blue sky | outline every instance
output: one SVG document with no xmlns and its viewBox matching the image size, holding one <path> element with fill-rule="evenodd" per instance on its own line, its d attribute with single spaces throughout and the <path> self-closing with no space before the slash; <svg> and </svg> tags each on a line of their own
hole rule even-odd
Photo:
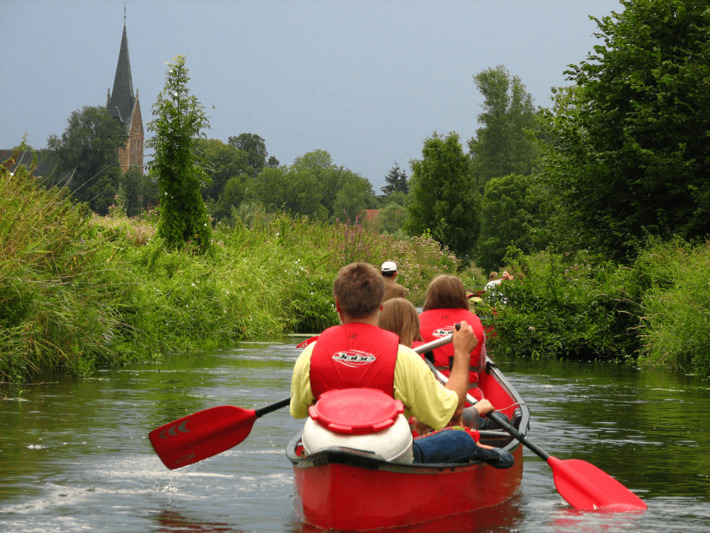
<svg viewBox="0 0 710 533">
<path fill-rule="evenodd" d="M 264 137 L 268 152 L 285 165 L 315 148 L 329 151 L 336 165 L 344 166 L 370 180 L 377 193 L 395 162 L 410 175 L 410 160 L 420 158 L 424 141 L 434 133 L 458 132 L 463 143 L 475 135 L 482 99 L 473 82 L 473 75 L 500 64 L 520 78 L 538 106 L 550 107 L 551 88 L 568 85 L 563 73 L 567 66 L 584 60 L 597 42 L 593 35 L 598 27 L 588 16 L 603 17 L 621 9 L 618 0 L 378 1 L 127 0 L 127 30 L 134 88 L 138 90 L 145 125 L 152 117 L 151 108 L 165 81 L 166 62 L 178 54 L 187 56 L 191 91 L 206 109 L 212 125 L 206 136 L 222 140 L 246 131 Z M 124 0 L 0 0 L 0 46 L 5 60 L 0 90 L 4 110 L 0 122 L 0 149 L 18 145 L 25 133 L 32 147 L 44 148 L 49 134 L 62 135 L 70 114 L 84 106 L 105 105 L 108 88 L 112 88 L 124 20 Z"/>
</svg>

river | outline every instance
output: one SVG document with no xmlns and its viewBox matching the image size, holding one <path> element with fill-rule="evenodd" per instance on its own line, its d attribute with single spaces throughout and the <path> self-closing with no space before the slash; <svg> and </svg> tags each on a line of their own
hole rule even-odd
<svg viewBox="0 0 710 533">
<path fill-rule="evenodd" d="M 300 522 L 293 509 L 294 491 L 291 466 L 283 454 L 289 439 L 302 426 L 283 409 L 258 418 L 247 440 L 224 453 L 180 470 L 168 471 L 155 454 L 147 438 L 150 429 L 202 409 L 225 404 L 254 409 L 287 397 L 298 338 L 274 343 L 245 343 L 224 352 L 167 357 L 159 363 L 139 364 L 99 372 L 82 379 L 55 378 L 36 385 L 4 385 L 0 392 L 0 531 L 16 532 L 91 531 L 124 532 L 304 532 L 313 530 Z M 550 466 L 525 449 L 523 482 L 519 493 L 504 505 L 481 514 L 462 517 L 450 531 L 578 532 L 659 531 L 707 532 L 710 528 L 710 381 L 700 378 L 603 364 L 550 361 L 497 360 L 499 366 L 528 403 L 532 414 L 529 439 L 555 457 L 587 460 L 615 477 L 649 504 L 647 512 L 626 514 L 577 513 L 556 492 Z"/>
</svg>

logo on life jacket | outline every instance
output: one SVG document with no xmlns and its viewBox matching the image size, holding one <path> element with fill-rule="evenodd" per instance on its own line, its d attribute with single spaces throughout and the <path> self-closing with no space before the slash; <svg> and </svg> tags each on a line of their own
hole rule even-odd
<svg viewBox="0 0 710 533">
<path fill-rule="evenodd" d="M 370 353 L 357 350 L 351 350 L 349 351 L 337 352 L 332 355 L 332 358 L 335 362 L 343 364 L 350 367 L 356 367 L 370 364 L 376 361 L 376 357 Z"/>
<path fill-rule="evenodd" d="M 448 326 L 446 327 L 440 328 L 433 331 L 432 334 L 435 337 L 444 337 L 450 334 L 452 334 L 453 330 L 453 326 Z"/>
</svg>

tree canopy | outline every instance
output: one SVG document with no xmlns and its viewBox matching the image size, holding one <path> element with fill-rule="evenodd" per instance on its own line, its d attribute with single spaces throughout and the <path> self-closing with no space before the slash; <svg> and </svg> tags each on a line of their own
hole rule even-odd
<svg viewBox="0 0 710 533">
<path fill-rule="evenodd" d="M 475 187 L 468 157 L 464 153 L 457 133 L 452 132 L 444 138 L 436 134 L 425 141 L 421 160 L 412 161 L 412 173 L 410 185 L 410 198 L 407 208 L 409 214 L 404 229 L 413 235 L 429 234 L 440 243 L 461 257 L 470 254 L 477 240 L 480 230 L 480 195 Z"/>
<path fill-rule="evenodd" d="M 386 197 L 396 193 L 402 193 L 406 195 L 409 189 L 408 185 L 406 172 L 400 168 L 396 162 L 395 165 L 385 177 L 386 185 L 380 189 Z"/>
<path fill-rule="evenodd" d="M 491 178 L 515 174 L 529 175 L 540 159 L 539 147 L 532 134 L 539 129 L 537 114 L 532 99 L 519 77 L 511 75 L 504 66 L 484 70 L 474 76 L 474 82 L 484 98 L 483 111 L 478 117 L 478 122 L 483 126 L 476 130 L 476 136 L 469 141 L 469 151 L 479 190 L 482 194 L 486 184 Z"/>
<path fill-rule="evenodd" d="M 47 181 L 47 185 L 67 186 L 75 200 L 87 203 L 92 210 L 105 216 L 117 193 L 121 174 L 118 161 L 118 151 L 126 142 L 127 136 L 123 126 L 113 118 L 105 107 L 84 107 L 80 110 L 72 112 L 68 120 L 68 125 L 61 137 L 51 135 L 48 140 L 48 147 L 55 152 L 57 159 L 56 169 Z"/>
<path fill-rule="evenodd" d="M 569 228 L 573 246 L 596 249 L 618 259 L 629 257 L 648 234 L 666 237 L 675 234 L 687 239 L 706 236 L 710 231 L 710 150 L 710 11 L 706 0 L 622 0 L 623 11 L 597 21 L 602 42 L 587 59 L 566 72 L 575 86 L 558 92 L 553 112 L 547 117 L 554 148 L 544 170 Z"/>
</svg>

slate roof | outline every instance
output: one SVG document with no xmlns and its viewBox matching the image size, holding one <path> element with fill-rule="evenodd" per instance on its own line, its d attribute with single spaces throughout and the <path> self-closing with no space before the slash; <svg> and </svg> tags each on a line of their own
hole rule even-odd
<svg viewBox="0 0 710 533">
<path fill-rule="evenodd" d="M 114 81 L 113 90 L 108 98 L 107 107 L 112 116 L 119 119 L 126 129 L 129 129 L 135 100 L 133 87 L 128 48 L 126 26 L 124 25 L 120 50 Z"/>
<path fill-rule="evenodd" d="M 32 170 L 32 174 L 37 177 L 47 177 L 51 175 L 55 168 L 56 162 L 56 156 L 51 150 L 45 149 L 38 150 L 36 153 L 37 157 L 37 166 L 33 168 L 33 160 L 35 153 L 33 150 L 3 149 L 0 152 L 0 165 L 4 166 L 14 173 L 19 165 L 23 165 Z"/>
</svg>

